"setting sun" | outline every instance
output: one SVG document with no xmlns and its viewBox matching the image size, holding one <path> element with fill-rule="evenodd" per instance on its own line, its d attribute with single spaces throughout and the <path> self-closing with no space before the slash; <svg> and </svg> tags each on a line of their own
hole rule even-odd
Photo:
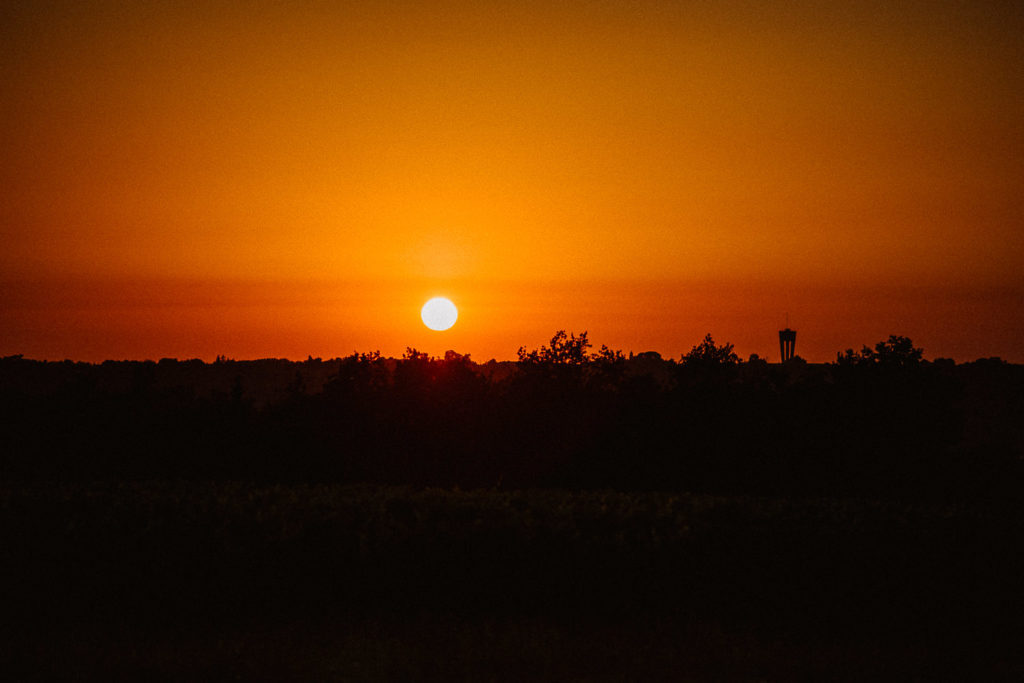
<svg viewBox="0 0 1024 683">
<path fill-rule="evenodd" d="M 455 323 L 458 316 L 458 312 L 456 306 L 448 299 L 441 297 L 435 297 L 426 302 L 421 310 L 421 317 L 425 325 L 432 330 L 441 331 L 451 328 Z"/>
</svg>

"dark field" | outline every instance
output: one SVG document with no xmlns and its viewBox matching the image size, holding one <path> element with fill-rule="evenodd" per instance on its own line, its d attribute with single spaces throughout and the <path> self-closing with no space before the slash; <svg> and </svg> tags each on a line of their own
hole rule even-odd
<svg viewBox="0 0 1024 683">
<path fill-rule="evenodd" d="M 1011 679 L 1024 673 L 1019 636 L 1022 519 L 952 509 L 852 500 L 787 501 L 658 493 L 453 491 L 341 486 L 257 486 L 239 484 L 134 483 L 6 487 L 1 490 L 5 667 L 42 679 L 167 678 L 171 679 L 438 680 L 931 680 L 958 676 Z"/>
<path fill-rule="evenodd" d="M 1024 368 L 991 359 L 974 363 L 928 362 L 899 338 L 828 365 L 744 363 L 710 343 L 676 363 L 647 355 L 588 354 L 577 338 L 559 338 L 516 363 L 478 365 L 455 353 L 440 361 L 412 351 L 399 361 L 364 354 L 331 361 L 55 363 L 0 358 L 0 666 L 5 680 L 621 681 L 1020 680 L 1024 675 L 1024 504 Z"/>
</svg>

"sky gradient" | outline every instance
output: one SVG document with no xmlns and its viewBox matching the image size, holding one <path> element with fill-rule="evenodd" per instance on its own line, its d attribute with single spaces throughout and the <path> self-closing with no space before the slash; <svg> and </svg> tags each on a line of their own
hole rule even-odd
<svg viewBox="0 0 1024 683">
<path fill-rule="evenodd" d="M 1024 359 L 1024 11 L 1018 3 L 477 2 L 78 2 L 5 3 L 0 10 L 0 146 L 0 354 L 53 359 L 331 357 L 375 349 L 396 356 L 409 345 L 436 355 L 452 348 L 480 360 L 513 358 L 518 346 L 539 347 L 556 329 L 587 330 L 595 344 L 678 357 L 709 332 L 746 355 L 778 359 L 777 331 L 788 321 L 798 332 L 796 352 L 811 361 L 828 361 L 839 351 L 903 333 L 932 357 Z M 418 318 L 423 302 L 436 295 L 451 297 L 461 313 L 454 329 L 432 333 Z"/>
</svg>

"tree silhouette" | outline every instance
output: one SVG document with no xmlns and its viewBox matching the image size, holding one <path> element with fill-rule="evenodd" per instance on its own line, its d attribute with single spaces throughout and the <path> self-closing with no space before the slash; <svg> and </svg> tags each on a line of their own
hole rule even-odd
<svg viewBox="0 0 1024 683">
<path fill-rule="evenodd" d="M 923 349 L 914 347 L 911 339 L 907 337 L 898 335 L 890 335 L 888 340 L 878 342 L 873 349 L 865 345 L 860 352 L 855 353 L 852 349 L 848 349 L 843 353 L 838 353 L 836 364 L 847 366 L 879 366 L 885 368 L 903 368 L 912 367 L 920 364 L 923 354 Z"/>
<path fill-rule="evenodd" d="M 738 355 L 733 352 L 734 346 L 730 343 L 726 343 L 720 346 L 716 345 L 711 334 L 709 332 L 700 344 L 695 346 L 687 353 L 683 355 L 681 360 L 684 365 L 699 365 L 703 366 L 726 365 L 737 365 L 740 361 Z"/>
<path fill-rule="evenodd" d="M 592 359 L 587 350 L 592 346 L 587 337 L 588 332 L 584 331 L 578 335 L 571 333 L 567 335 L 564 330 L 558 330 L 550 341 L 550 346 L 543 346 L 539 349 L 528 351 L 524 347 L 520 347 L 517 353 L 519 362 L 526 364 L 545 364 L 582 365 L 587 363 Z"/>
</svg>

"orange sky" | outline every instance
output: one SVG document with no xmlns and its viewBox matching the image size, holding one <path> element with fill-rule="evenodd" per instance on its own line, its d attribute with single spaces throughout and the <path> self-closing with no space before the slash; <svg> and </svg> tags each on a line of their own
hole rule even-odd
<svg viewBox="0 0 1024 683">
<path fill-rule="evenodd" d="M 974 358 L 993 355 L 1024 363 L 1024 11 L 1015 3 L 524 2 L 213 2 L 141 3 L 80 1 L 7 3 L 0 9 L 0 146 L 0 355 L 78 359 L 186 357 L 331 357 L 374 348 L 394 356 L 410 345 L 437 355 L 450 347 L 480 359 L 513 357 L 518 346 L 538 347 L 557 329 L 588 330 L 595 344 L 678 357 L 709 332 L 747 354 L 778 358 L 776 332 L 790 315 L 799 354 L 816 362 L 893 334 L 908 334 L 931 357 Z M 448 332 L 430 332 L 419 322 L 419 306 L 433 295 L 448 295 L 460 308 L 459 323 Z"/>
</svg>

